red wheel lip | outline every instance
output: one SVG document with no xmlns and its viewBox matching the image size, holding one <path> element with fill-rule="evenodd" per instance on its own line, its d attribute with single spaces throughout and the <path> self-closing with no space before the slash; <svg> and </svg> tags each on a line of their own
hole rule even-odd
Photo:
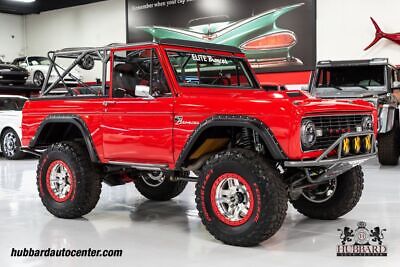
<svg viewBox="0 0 400 267">
<path fill-rule="evenodd" d="M 52 198 L 57 202 L 61 203 L 73 198 L 73 197 L 75 190 L 75 178 L 68 164 L 61 160 L 56 160 L 51 163 L 47 169 L 46 176 L 46 186 L 47 190 Z M 50 176 L 52 169 L 58 164 L 59 164 L 63 166 L 67 171 L 71 181 L 71 187 L 69 191 L 65 197 L 61 198 L 56 195 L 52 189 L 50 183 Z"/>
<path fill-rule="evenodd" d="M 254 202 L 254 197 L 253 192 L 250 185 L 243 177 L 238 174 L 234 173 L 224 173 L 217 178 L 213 183 L 211 190 L 210 198 L 213 212 L 220 221 L 227 225 L 235 227 L 240 226 L 244 224 L 249 221 L 253 214 L 255 201 Z M 250 206 L 248 212 L 245 217 L 237 221 L 233 221 L 223 215 L 219 210 L 216 203 L 216 190 L 218 186 L 222 180 L 227 178 L 234 178 L 240 181 L 245 187 L 249 195 Z"/>
</svg>

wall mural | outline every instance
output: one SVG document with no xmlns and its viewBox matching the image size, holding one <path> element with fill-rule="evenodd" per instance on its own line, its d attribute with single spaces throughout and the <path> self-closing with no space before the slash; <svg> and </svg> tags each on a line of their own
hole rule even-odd
<svg viewBox="0 0 400 267">
<path fill-rule="evenodd" d="M 257 72 L 286 71 L 296 71 L 313 70 L 316 56 L 315 41 L 316 37 L 315 14 L 315 0 L 262 0 L 169 0 L 163 1 L 127 0 L 127 41 L 131 42 L 155 40 L 165 38 L 171 38 L 236 46 L 246 54 L 250 62 Z"/>
<path fill-rule="evenodd" d="M 400 45 L 400 33 L 386 33 L 381 30 L 379 26 L 373 18 L 372 17 L 370 18 L 374 26 L 376 31 L 374 40 L 364 49 L 364 51 L 367 50 L 373 46 L 379 41 L 383 38 L 387 39 L 396 43 Z"/>
</svg>

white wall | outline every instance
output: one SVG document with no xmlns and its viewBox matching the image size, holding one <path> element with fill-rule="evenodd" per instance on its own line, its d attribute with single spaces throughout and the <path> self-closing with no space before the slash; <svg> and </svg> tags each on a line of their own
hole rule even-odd
<svg viewBox="0 0 400 267">
<path fill-rule="evenodd" d="M 317 56 L 318 60 L 330 59 L 334 60 L 345 59 L 366 59 L 376 57 L 388 57 L 393 64 L 400 64 L 400 46 L 390 41 L 383 39 L 367 51 L 362 50 L 375 38 L 375 30 L 369 16 L 374 18 L 383 31 L 389 33 L 400 32 L 400 20 L 399 15 L 400 5 L 400 1 L 394 0 L 317 0 Z"/>
<path fill-rule="evenodd" d="M 39 14 L 26 16 L 27 33 L 26 37 L 28 46 L 27 55 L 46 55 L 49 50 L 54 50 L 69 47 L 96 46 L 101 46 L 116 42 L 126 42 L 125 9 L 125 0 L 111 0 L 102 2 L 41 13 Z"/>
<path fill-rule="evenodd" d="M 6 61 L 12 61 L 16 57 L 17 57 L 25 54 L 24 48 L 25 44 L 24 23 L 24 19 L 22 16 L 12 15 L 0 13 L 0 58 Z"/>
</svg>

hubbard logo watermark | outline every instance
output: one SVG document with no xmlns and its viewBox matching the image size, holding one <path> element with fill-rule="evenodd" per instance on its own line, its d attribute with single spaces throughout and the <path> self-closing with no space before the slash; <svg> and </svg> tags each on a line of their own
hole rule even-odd
<svg viewBox="0 0 400 267">
<path fill-rule="evenodd" d="M 357 228 L 353 230 L 349 227 L 345 227 L 337 230 L 340 231 L 340 236 L 341 244 L 337 245 L 337 256 L 387 256 L 387 247 L 383 243 L 384 236 L 383 233 L 387 229 L 382 229 L 377 226 L 370 230 L 367 228 L 367 224 L 364 222 L 357 222 Z"/>
</svg>

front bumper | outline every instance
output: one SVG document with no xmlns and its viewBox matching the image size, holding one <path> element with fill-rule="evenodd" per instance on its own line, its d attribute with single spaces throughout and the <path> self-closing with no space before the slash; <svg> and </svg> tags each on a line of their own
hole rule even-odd
<svg viewBox="0 0 400 267">
<path fill-rule="evenodd" d="M 320 155 L 317 159 L 313 160 L 295 161 L 284 161 L 284 167 L 299 168 L 326 167 L 326 171 L 321 175 L 318 178 L 317 182 L 334 178 L 341 174 L 362 163 L 366 161 L 376 157 L 377 148 L 376 147 L 376 141 L 375 137 L 374 132 L 370 131 L 362 131 L 364 132 L 345 133 L 338 139 Z M 372 146 L 370 151 L 365 153 L 360 154 L 351 156 L 343 156 L 342 153 L 343 142 L 346 138 L 357 137 L 364 137 L 370 135 L 372 138 Z M 328 156 L 334 152 L 336 151 L 336 156 Z"/>
<path fill-rule="evenodd" d="M 0 83 L 3 84 L 15 84 L 13 83 L 21 84 L 25 83 L 28 77 L 28 73 L 19 72 L 15 71 L 11 71 L 7 72 L 0 72 Z"/>
</svg>

